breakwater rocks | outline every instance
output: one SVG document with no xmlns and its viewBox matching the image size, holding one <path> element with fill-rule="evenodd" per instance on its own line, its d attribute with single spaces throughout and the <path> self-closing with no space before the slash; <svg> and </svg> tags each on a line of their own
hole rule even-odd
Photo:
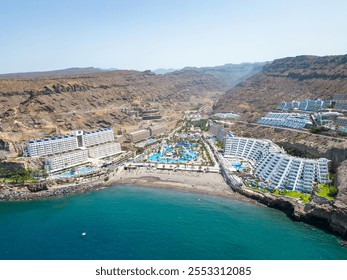
<svg viewBox="0 0 347 280">
<path fill-rule="evenodd" d="M 0 201 L 22 201 L 38 199 L 43 199 L 51 197 L 59 197 L 72 194 L 79 193 L 87 192 L 87 191 L 99 189 L 105 187 L 105 184 L 99 183 L 95 183 L 93 184 L 76 185 L 57 187 L 51 187 L 46 190 L 42 190 L 37 192 L 32 192 L 27 189 L 22 189 L 18 190 L 14 188 L 10 189 L 8 188 L 0 191 Z"/>
<path fill-rule="evenodd" d="M 253 191 L 244 188 L 236 189 L 236 191 L 245 196 L 255 200 L 269 207 L 283 211 L 287 216 L 293 220 L 307 223 L 334 234 L 340 236 L 345 239 L 347 239 L 347 209 L 346 205 L 337 205 L 333 202 L 316 197 L 314 197 L 310 203 L 304 204 L 295 199 L 284 197 L 278 197 L 270 194 Z"/>
</svg>

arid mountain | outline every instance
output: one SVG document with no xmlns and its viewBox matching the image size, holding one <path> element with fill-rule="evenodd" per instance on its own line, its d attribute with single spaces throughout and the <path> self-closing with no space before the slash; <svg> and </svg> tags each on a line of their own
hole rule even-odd
<svg viewBox="0 0 347 280">
<path fill-rule="evenodd" d="M 151 71 L 157 74 L 165 74 L 170 73 L 176 71 L 180 70 L 179 69 L 169 68 L 157 68 L 159 69 L 155 69 Z"/>
<path fill-rule="evenodd" d="M 247 78 L 261 71 L 263 67 L 266 63 L 261 62 L 257 63 L 251 63 L 231 64 L 227 64 L 220 66 L 195 68 L 197 67 L 187 67 L 182 69 L 183 71 L 188 70 L 192 70 L 197 71 L 204 74 L 208 74 L 212 75 L 216 78 L 228 89 L 232 87 L 241 82 Z"/>
<path fill-rule="evenodd" d="M 96 128 L 110 126 L 116 129 L 127 130 L 132 127 L 136 128 L 145 125 L 125 114 L 124 109 L 136 105 L 143 107 L 159 107 L 163 116 L 162 122 L 173 122 L 182 116 L 183 110 L 192 108 L 198 104 L 222 94 L 223 90 L 218 80 L 211 76 L 192 71 L 177 72 L 164 75 L 157 75 L 149 71 L 142 72 L 132 71 L 111 71 L 113 72 L 94 73 L 79 75 L 71 75 L 64 77 L 49 77 L 29 79 L 0 79 L 0 86 L 0 149 L 15 151 L 17 144 L 32 138 L 37 138 L 53 134 L 67 133 L 77 129 L 91 130 Z"/>
<path fill-rule="evenodd" d="M 254 120 L 267 112 L 275 109 L 280 102 L 284 101 L 299 100 L 309 98 L 332 98 L 335 93 L 347 93 L 347 55 L 339 56 L 326 56 L 322 57 L 312 56 L 301 56 L 278 59 L 265 66 L 262 71 L 240 83 L 228 91 L 220 99 L 214 107 L 215 111 L 233 111 L 241 114 L 244 119 L 249 120 Z"/>
<path fill-rule="evenodd" d="M 18 73 L 0 74 L 0 80 L 3 79 L 22 79 L 26 78 L 26 79 L 50 77 L 62 77 L 70 75 L 80 75 L 104 72 L 116 70 L 118 69 L 104 69 L 91 67 L 87 67 L 85 68 L 70 68 L 58 70 L 49 71 L 37 72 L 28 72 Z"/>
</svg>

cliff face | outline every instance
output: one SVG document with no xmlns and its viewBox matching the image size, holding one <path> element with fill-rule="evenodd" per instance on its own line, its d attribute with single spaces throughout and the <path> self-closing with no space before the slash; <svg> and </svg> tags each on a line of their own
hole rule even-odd
<svg viewBox="0 0 347 280">
<path fill-rule="evenodd" d="M 237 191 L 242 194 L 272 208 L 280 210 L 287 214 L 287 216 L 296 221 L 302 221 L 333 233 L 340 236 L 345 239 L 347 239 L 347 206 L 345 203 L 339 204 L 339 196 L 334 203 L 315 197 L 314 197 L 312 201 L 306 205 L 302 204 L 294 199 L 283 197 L 276 197 L 272 195 L 252 191 L 245 189 L 238 189 Z"/>
<path fill-rule="evenodd" d="M 17 145 L 31 138 L 38 138 L 46 135 L 64 133 L 79 129 L 94 129 L 100 127 L 110 126 L 116 129 L 121 128 L 126 129 L 128 125 L 137 124 L 123 112 L 122 108 L 130 108 L 132 104 L 159 107 L 164 115 L 163 121 L 172 118 L 179 118 L 179 111 L 196 106 L 199 102 L 203 102 L 222 93 L 221 85 L 213 76 L 201 74 L 193 71 L 188 71 L 158 76 L 149 71 L 142 72 L 132 71 L 114 71 L 100 73 L 90 73 L 81 75 L 57 76 L 38 78 L 6 79 L 0 79 L 0 102 L 1 106 L 0 119 L 0 147 L 3 151 L 10 150 L 17 153 Z"/>
<path fill-rule="evenodd" d="M 285 101 L 298 100 L 310 98 L 332 98 L 335 93 L 347 93 L 347 55 L 339 56 L 326 56 L 322 57 L 310 56 L 301 56 L 278 59 L 264 66 L 263 70 L 232 88 L 223 95 L 214 107 L 215 111 L 231 111 L 240 113 L 243 118 L 247 120 L 253 120 L 276 108 L 280 102 Z"/>
</svg>

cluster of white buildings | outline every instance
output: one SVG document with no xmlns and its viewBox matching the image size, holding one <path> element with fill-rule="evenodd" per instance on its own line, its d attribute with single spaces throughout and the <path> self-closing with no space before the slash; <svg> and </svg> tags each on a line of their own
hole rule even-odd
<svg viewBox="0 0 347 280">
<path fill-rule="evenodd" d="M 347 117 L 343 114 L 339 112 L 333 111 L 331 112 L 319 112 L 313 115 L 313 117 L 316 121 L 317 125 L 326 127 L 331 129 L 340 131 L 347 132 Z"/>
<path fill-rule="evenodd" d="M 298 101 L 282 102 L 277 108 L 277 109 L 287 113 L 269 113 L 265 116 L 257 120 L 258 123 L 267 125 L 287 127 L 299 129 L 304 128 L 310 128 L 314 125 L 319 126 L 323 126 L 333 130 L 341 131 L 347 133 L 347 94 L 336 94 L 332 100 L 311 99 Z M 297 112 L 302 112 L 306 114 L 300 114 Z M 311 123 L 311 118 L 315 122 Z"/>
<path fill-rule="evenodd" d="M 121 148 L 119 143 L 115 142 L 114 133 L 111 128 L 105 128 L 90 132 L 76 131 L 70 135 L 33 140 L 28 141 L 24 153 L 25 156 L 32 157 L 43 157 L 44 159 L 45 169 L 49 172 L 55 172 L 63 169 L 68 168 L 88 162 L 92 159 L 100 159 L 114 155 L 115 155 L 121 152 Z"/>
<path fill-rule="evenodd" d="M 271 112 L 266 115 L 262 117 L 257 120 L 257 123 L 265 125 L 280 127 L 286 127 L 290 128 L 297 129 L 309 128 L 313 126 L 311 119 L 310 121 L 310 116 L 306 114 L 294 113 L 275 113 Z"/>
<path fill-rule="evenodd" d="M 302 192 L 311 193 L 315 183 L 323 184 L 329 182 L 329 175 L 328 166 L 329 160 L 324 158 L 316 159 L 308 159 L 295 157 L 289 155 L 282 149 L 269 140 L 260 140 L 251 138 L 237 137 L 233 136 L 229 130 L 225 137 L 224 157 L 237 157 L 243 159 L 247 159 L 255 169 L 255 175 L 264 181 L 270 187 L 274 189 L 281 189 L 294 190 Z"/>
<path fill-rule="evenodd" d="M 291 111 L 293 110 L 307 112 L 316 112 L 327 108 L 332 105 L 331 104 L 331 100 L 311 99 L 307 99 L 309 100 L 292 101 L 288 102 L 282 102 L 277 108 L 278 110 L 287 111 Z"/>
<path fill-rule="evenodd" d="M 213 116 L 224 119 L 231 119 L 238 118 L 239 116 L 238 114 L 232 113 L 215 113 Z"/>
<path fill-rule="evenodd" d="M 334 108 L 335 111 L 337 111 L 345 113 L 347 112 L 347 94 L 345 93 L 341 93 L 339 94 L 335 94 L 335 96 L 333 98 L 333 102 L 335 103 Z"/>
<path fill-rule="evenodd" d="M 154 137 L 166 132 L 167 128 L 165 126 L 161 125 L 155 125 L 157 126 L 152 126 L 145 129 L 140 130 L 132 132 L 128 135 L 130 135 L 130 140 L 135 143 L 143 141 L 151 137 Z"/>
</svg>

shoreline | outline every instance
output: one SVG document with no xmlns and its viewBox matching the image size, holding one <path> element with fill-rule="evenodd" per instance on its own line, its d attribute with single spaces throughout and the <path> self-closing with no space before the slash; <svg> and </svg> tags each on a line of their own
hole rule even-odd
<svg viewBox="0 0 347 280">
<path fill-rule="evenodd" d="M 320 205 L 316 203 L 305 205 L 289 198 L 281 197 L 275 197 L 264 194 L 243 190 L 234 191 L 224 180 L 221 174 L 213 173 L 175 172 L 171 171 L 141 170 L 126 172 L 124 170 L 109 174 L 109 179 L 106 183 L 102 178 L 95 181 L 91 181 L 75 185 L 60 185 L 51 187 L 47 190 L 36 192 L 17 190 L 0 192 L 0 202 L 28 201 L 55 198 L 86 193 L 112 187 L 122 186 L 135 187 L 142 187 L 156 189 L 165 189 L 175 191 L 221 197 L 235 200 L 259 206 L 273 208 L 285 213 L 290 220 L 303 222 L 314 226 L 327 232 L 341 237 L 347 240 L 347 226 L 345 220 L 344 210 L 339 211 L 331 205 Z"/>
<path fill-rule="evenodd" d="M 138 172 L 127 172 L 121 171 L 115 176 L 111 176 L 109 181 L 105 182 L 102 180 L 87 182 L 76 185 L 58 185 L 39 192 L 31 192 L 28 190 L 8 189 L 4 192 L 0 192 L 0 202 L 28 201 L 62 197 L 70 195 L 85 193 L 111 187 L 116 187 L 121 185 L 143 187 L 155 189 L 163 189 L 191 193 L 222 197 L 264 206 L 264 205 L 252 199 L 233 191 L 224 181 L 221 175 L 216 173 L 204 174 L 202 173 L 196 176 L 188 175 L 183 175 L 179 172 L 172 174 L 167 174 L 144 171 Z M 209 180 L 205 180 L 207 175 L 216 184 L 212 185 Z M 221 183 L 220 186 L 216 183 Z"/>
<path fill-rule="evenodd" d="M 184 193 L 199 194 L 203 195 L 220 197 L 230 199 L 236 200 L 265 207 L 267 207 L 265 205 L 260 203 L 255 200 L 246 197 L 235 192 L 231 190 L 230 193 L 204 190 L 190 187 L 178 186 L 174 187 L 159 183 L 150 184 L 149 182 L 139 180 L 135 183 L 130 182 L 118 183 L 114 186 L 120 186 L 139 187 L 152 189 L 156 189 L 169 190 L 176 191 Z M 169 182 L 172 183 L 176 183 L 174 182 Z"/>
</svg>

